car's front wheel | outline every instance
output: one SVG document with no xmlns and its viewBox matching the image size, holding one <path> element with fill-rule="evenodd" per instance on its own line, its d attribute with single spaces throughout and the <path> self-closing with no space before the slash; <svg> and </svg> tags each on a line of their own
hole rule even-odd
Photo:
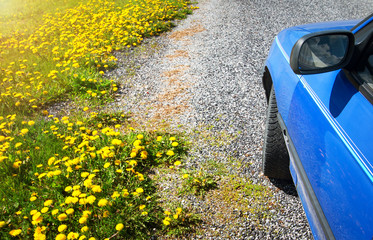
<svg viewBox="0 0 373 240">
<path fill-rule="evenodd" d="M 289 167 L 289 157 L 283 136 L 282 131 L 279 124 L 277 115 L 278 111 L 277 107 L 277 103 L 273 86 L 270 93 L 269 100 L 266 115 L 266 120 L 263 151 L 262 165 L 263 173 L 270 178 L 285 179 L 291 179 Z"/>
</svg>

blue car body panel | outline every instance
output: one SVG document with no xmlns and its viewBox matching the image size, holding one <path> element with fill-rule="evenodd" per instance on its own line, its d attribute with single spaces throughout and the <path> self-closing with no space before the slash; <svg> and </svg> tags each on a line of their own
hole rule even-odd
<svg viewBox="0 0 373 240">
<path fill-rule="evenodd" d="M 305 185 L 300 175 L 305 173 L 315 195 L 332 233 L 336 239 L 373 239 L 373 142 L 371 138 L 373 130 L 373 106 L 349 81 L 342 70 L 334 71 L 326 73 L 300 76 L 294 73 L 290 67 L 289 60 L 292 48 L 298 39 L 307 34 L 313 32 L 336 29 L 348 30 L 358 23 L 358 19 L 351 21 L 345 21 L 303 25 L 284 30 L 278 34 L 271 48 L 266 62 L 266 66 L 271 76 L 277 100 L 279 114 L 285 125 L 289 136 L 300 160 L 301 166 L 296 164 L 292 158 L 290 162 L 290 169 L 301 200 L 314 235 L 315 239 L 326 239 L 325 227 L 321 226 L 319 217 L 314 209 Z"/>
</svg>

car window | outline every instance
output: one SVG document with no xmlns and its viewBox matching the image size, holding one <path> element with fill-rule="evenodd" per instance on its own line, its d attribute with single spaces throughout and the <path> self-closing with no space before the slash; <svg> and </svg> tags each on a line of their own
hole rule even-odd
<svg viewBox="0 0 373 240">
<path fill-rule="evenodd" d="M 366 84 L 371 88 L 373 89 L 373 45 L 371 45 L 369 51 L 362 60 L 361 64 L 358 64 L 358 66 L 355 72 L 359 79 L 362 84 Z"/>
</svg>

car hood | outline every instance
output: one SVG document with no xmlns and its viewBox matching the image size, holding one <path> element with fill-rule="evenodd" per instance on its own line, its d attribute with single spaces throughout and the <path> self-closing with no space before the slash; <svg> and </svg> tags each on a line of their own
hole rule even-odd
<svg viewBox="0 0 373 240">
<path fill-rule="evenodd" d="M 292 48 L 298 39 L 307 34 L 320 31 L 333 30 L 350 30 L 354 26 L 362 20 L 349 20 L 347 21 L 342 21 L 326 22 L 310 24 L 302 25 L 297 26 L 286 29 L 282 31 L 278 34 L 277 39 L 286 53 L 290 56 Z"/>
</svg>

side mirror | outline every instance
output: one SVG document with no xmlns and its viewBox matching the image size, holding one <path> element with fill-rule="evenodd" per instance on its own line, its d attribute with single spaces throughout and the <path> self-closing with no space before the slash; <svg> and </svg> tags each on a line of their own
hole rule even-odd
<svg viewBox="0 0 373 240">
<path fill-rule="evenodd" d="M 354 36 L 352 32 L 343 30 L 332 30 L 328 31 L 324 31 L 305 35 L 297 41 L 292 50 L 290 58 L 290 65 L 293 71 L 297 74 L 313 74 L 331 71 L 343 68 L 348 64 L 352 56 L 354 47 Z"/>
</svg>

